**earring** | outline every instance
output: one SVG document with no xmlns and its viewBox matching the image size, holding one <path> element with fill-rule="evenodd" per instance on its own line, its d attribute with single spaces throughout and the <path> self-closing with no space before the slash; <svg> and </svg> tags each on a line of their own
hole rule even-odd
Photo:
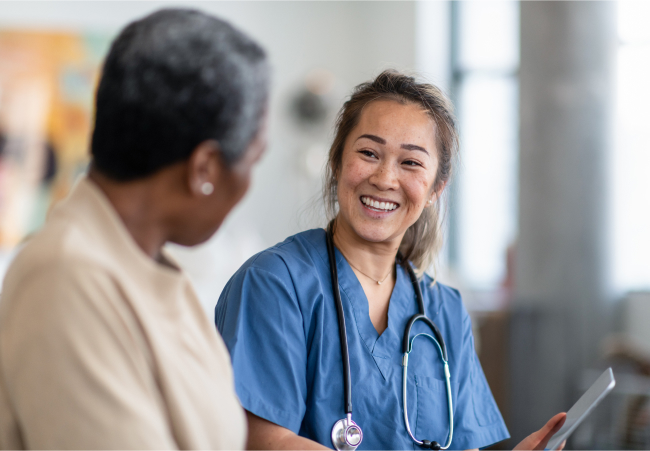
<svg viewBox="0 0 650 451">
<path fill-rule="evenodd" d="M 212 183 L 208 182 L 204 182 L 201 186 L 201 191 L 205 196 L 212 194 L 214 190 L 214 187 Z"/>
<path fill-rule="evenodd" d="M 430 199 L 429 201 L 428 199 L 428 204 L 431 205 L 433 201 Z"/>
</svg>

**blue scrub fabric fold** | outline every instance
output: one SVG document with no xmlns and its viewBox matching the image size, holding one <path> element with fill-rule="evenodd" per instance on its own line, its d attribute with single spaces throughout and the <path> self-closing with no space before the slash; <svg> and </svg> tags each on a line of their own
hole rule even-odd
<svg viewBox="0 0 650 451">
<path fill-rule="evenodd" d="M 254 256 L 239 269 L 224 289 L 215 310 L 215 322 L 231 354 L 237 393 L 244 408 L 254 414 L 331 448 L 331 429 L 335 422 L 345 416 L 343 402 L 343 372 L 336 309 L 333 297 L 324 230 L 314 229 L 293 236 L 281 243 Z M 370 319 L 367 299 L 357 277 L 337 249 L 336 256 L 340 290 L 345 316 L 351 367 L 353 418 L 365 433 L 360 449 L 419 449 L 408 435 L 403 418 L 402 383 L 402 339 L 407 320 L 418 311 L 414 290 L 405 269 L 397 265 L 397 280 L 390 300 L 387 329 L 379 336 Z M 454 414 L 454 433 L 451 449 L 481 448 L 506 439 L 509 435 L 490 390 L 475 352 L 470 320 L 458 292 L 425 276 L 420 283 L 427 315 L 436 323 L 445 340 L 449 356 Z M 409 361 L 407 408 L 412 431 L 417 438 L 446 443 L 449 427 L 443 365 L 433 342 L 423 338 L 416 340 Z M 425 324 L 417 322 L 411 334 L 430 333 Z"/>
</svg>

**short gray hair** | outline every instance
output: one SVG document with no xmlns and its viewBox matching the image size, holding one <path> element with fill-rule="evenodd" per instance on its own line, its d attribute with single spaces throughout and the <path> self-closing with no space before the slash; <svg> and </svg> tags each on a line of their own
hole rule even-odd
<svg viewBox="0 0 650 451">
<path fill-rule="evenodd" d="M 105 174 L 119 180 L 128 180 L 147 176 L 168 165 L 187 159 L 200 142 L 210 139 L 218 141 L 223 159 L 230 164 L 242 157 L 258 130 L 268 97 L 269 69 L 265 51 L 252 39 L 223 20 L 192 9 L 163 9 L 128 25 L 114 41 L 106 60 L 97 93 L 96 120 L 92 143 L 92 152 L 96 167 Z"/>
</svg>

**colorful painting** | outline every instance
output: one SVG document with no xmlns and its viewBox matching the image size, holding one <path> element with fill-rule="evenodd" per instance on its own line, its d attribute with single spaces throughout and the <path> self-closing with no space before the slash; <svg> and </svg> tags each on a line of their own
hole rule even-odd
<svg viewBox="0 0 650 451">
<path fill-rule="evenodd" d="M 93 100 L 102 60 L 108 49 L 111 37 L 104 35 L 18 31 L 0 31 L 0 249 L 11 249 L 42 224 L 50 205 L 66 195 L 77 176 L 86 170 L 89 159 L 89 146 L 93 113 Z"/>
</svg>

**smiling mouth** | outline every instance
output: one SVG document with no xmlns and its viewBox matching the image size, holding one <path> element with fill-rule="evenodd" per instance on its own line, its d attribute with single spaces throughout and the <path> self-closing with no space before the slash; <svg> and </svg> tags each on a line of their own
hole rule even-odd
<svg viewBox="0 0 650 451">
<path fill-rule="evenodd" d="M 370 198 L 371 197 L 362 196 L 360 199 L 364 205 L 372 210 L 383 212 L 386 212 L 394 210 L 400 205 L 392 202 L 382 202 L 376 201 Z"/>
</svg>

